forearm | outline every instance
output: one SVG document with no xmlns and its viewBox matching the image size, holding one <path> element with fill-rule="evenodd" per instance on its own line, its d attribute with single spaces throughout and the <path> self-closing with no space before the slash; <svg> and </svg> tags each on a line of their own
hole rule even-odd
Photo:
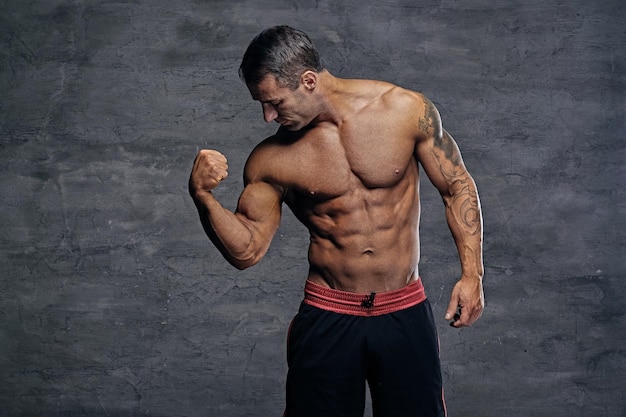
<svg viewBox="0 0 626 417">
<path fill-rule="evenodd" d="M 458 250 L 463 277 L 469 278 L 482 279 L 484 271 L 483 266 L 482 243 L 483 231 L 481 206 L 476 186 L 472 178 L 468 175 L 457 178 L 452 187 L 450 195 L 444 198 L 446 206 L 446 218 Z"/>
<path fill-rule="evenodd" d="M 197 208 L 201 223 L 205 232 L 211 241 L 221 253 L 227 261 L 237 268 L 243 269 L 255 264 L 258 260 L 256 255 L 257 251 L 253 247 L 253 234 L 251 228 L 243 218 L 223 207 L 210 192 L 202 192 L 192 196 L 195 204 Z"/>
</svg>

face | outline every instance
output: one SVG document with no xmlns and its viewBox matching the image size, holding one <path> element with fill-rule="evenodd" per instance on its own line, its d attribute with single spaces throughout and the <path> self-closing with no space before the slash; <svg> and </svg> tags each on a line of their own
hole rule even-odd
<svg viewBox="0 0 626 417">
<path fill-rule="evenodd" d="M 312 120 L 308 94 L 306 93 L 306 89 L 301 82 L 296 91 L 287 87 L 281 86 L 273 75 L 268 75 L 258 84 L 254 86 L 248 86 L 252 95 L 253 99 L 261 103 L 265 122 L 270 122 L 275 121 L 288 130 L 295 131 L 299 130 L 309 124 Z"/>
</svg>

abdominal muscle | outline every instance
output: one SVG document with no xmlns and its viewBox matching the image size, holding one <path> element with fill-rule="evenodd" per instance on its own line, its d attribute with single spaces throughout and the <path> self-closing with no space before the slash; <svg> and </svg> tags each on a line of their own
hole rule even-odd
<svg viewBox="0 0 626 417">
<path fill-rule="evenodd" d="M 418 277 L 419 246 L 419 201 L 415 181 L 404 178 L 400 183 L 388 188 L 367 189 L 362 185 L 336 198 L 321 202 L 297 198 L 297 203 L 289 206 L 301 208 L 294 212 L 307 226 L 311 235 L 309 251 L 309 280 L 317 284 L 331 288 L 358 293 L 382 292 L 402 288 Z"/>
<path fill-rule="evenodd" d="M 308 276 L 309 280 L 323 286 L 340 290 L 367 294 L 374 292 L 390 291 L 401 288 L 417 278 L 418 274 L 417 268 L 418 256 L 417 241 L 413 249 L 406 248 L 404 243 L 400 245 L 395 240 L 386 245 L 371 245 L 363 246 L 359 244 L 339 248 L 327 241 L 319 243 L 320 239 L 312 238 L 309 254 L 310 267 Z"/>
</svg>

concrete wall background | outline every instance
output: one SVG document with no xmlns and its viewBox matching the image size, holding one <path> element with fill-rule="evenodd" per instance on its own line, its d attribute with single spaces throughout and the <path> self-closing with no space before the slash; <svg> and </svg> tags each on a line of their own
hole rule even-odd
<svg viewBox="0 0 626 417">
<path fill-rule="evenodd" d="M 473 329 L 458 331 L 448 327 L 442 317 L 459 268 L 439 198 L 427 181 L 423 183 L 422 274 L 439 323 L 448 408 L 452 416 L 624 416 L 626 405 L 622 382 L 626 379 L 625 248 L 625 6 L 621 0 L 594 1 L 358 1 L 64 0 L 4 0 L 0 6 L 0 411 L 1 416 L 267 416 L 282 414 L 286 365 L 284 342 L 288 324 L 299 305 L 306 266 L 307 235 L 288 211 L 266 259 L 256 267 L 239 273 L 226 264 L 202 232 L 185 185 L 195 152 L 202 147 L 218 148 L 230 158 L 231 176 L 216 193 L 228 207 L 234 208 L 245 158 L 254 145 L 276 128 L 263 123 L 259 106 L 252 102 L 236 71 L 245 46 L 261 29 L 276 24 L 289 24 L 307 31 L 320 49 L 331 72 L 339 76 L 383 79 L 427 94 L 438 106 L 447 129 L 454 135 L 479 186 L 485 218 L 486 312 Z"/>
</svg>

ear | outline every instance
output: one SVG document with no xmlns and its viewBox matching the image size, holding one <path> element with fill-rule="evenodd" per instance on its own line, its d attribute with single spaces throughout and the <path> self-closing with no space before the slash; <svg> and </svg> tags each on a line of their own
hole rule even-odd
<svg viewBox="0 0 626 417">
<path fill-rule="evenodd" d="M 301 75 L 301 80 L 300 78 L 301 83 L 305 88 L 306 89 L 310 91 L 314 90 L 317 85 L 318 78 L 317 73 L 313 72 L 315 71 L 308 70 Z"/>
</svg>

